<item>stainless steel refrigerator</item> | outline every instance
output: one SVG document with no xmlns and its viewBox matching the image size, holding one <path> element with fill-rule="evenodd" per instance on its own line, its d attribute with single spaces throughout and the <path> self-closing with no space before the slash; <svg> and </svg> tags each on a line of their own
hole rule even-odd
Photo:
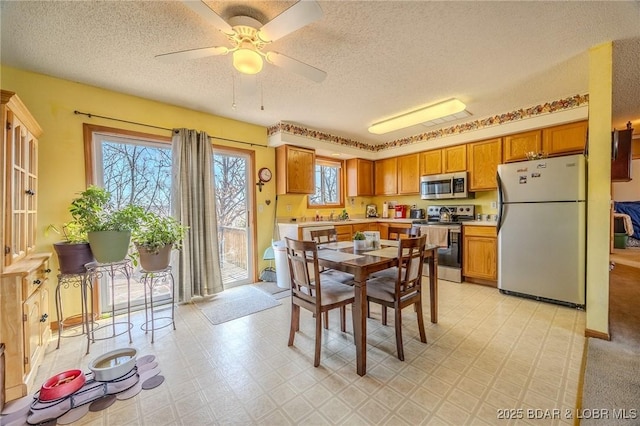
<svg viewBox="0 0 640 426">
<path fill-rule="evenodd" d="M 498 287 L 502 293 L 518 295 L 571 306 L 585 307 L 586 245 L 586 158 L 582 155 L 567 156 L 498 165 Z"/>
</svg>

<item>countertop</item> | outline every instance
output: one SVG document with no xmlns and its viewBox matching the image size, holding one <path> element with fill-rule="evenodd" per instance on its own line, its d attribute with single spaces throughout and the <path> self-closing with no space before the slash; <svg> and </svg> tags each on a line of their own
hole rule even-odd
<svg viewBox="0 0 640 426">
<path fill-rule="evenodd" d="M 480 221 L 476 220 L 474 221 L 466 221 L 461 223 L 464 225 L 483 226 L 497 226 L 497 222 L 495 221 Z"/>
<path fill-rule="evenodd" d="M 388 223 L 399 223 L 412 224 L 415 219 L 406 218 L 402 219 L 386 218 L 358 218 L 360 219 L 355 219 L 332 221 L 307 221 L 301 222 L 297 221 L 293 222 L 289 221 L 278 222 L 278 225 L 283 225 L 301 227 L 309 227 L 328 226 L 345 225 L 365 223 L 377 223 L 381 222 Z M 487 221 L 489 220 L 481 221 L 474 220 L 470 221 L 460 222 L 464 225 L 485 226 L 495 226 L 497 225 L 496 221 Z"/>
<path fill-rule="evenodd" d="M 287 225 L 301 227 L 308 227 L 336 225 L 348 225 L 364 223 L 377 223 L 381 222 L 390 223 L 404 223 L 411 224 L 415 219 L 406 218 L 402 219 L 386 218 L 357 218 L 353 219 L 332 221 L 314 221 L 308 220 L 303 222 L 301 221 L 286 221 L 278 222 L 278 225 Z"/>
</svg>

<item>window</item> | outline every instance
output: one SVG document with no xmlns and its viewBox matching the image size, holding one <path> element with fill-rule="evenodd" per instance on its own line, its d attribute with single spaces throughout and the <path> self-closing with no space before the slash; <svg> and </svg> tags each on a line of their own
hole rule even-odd
<svg viewBox="0 0 640 426">
<path fill-rule="evenodd" d="M 333 160 L 319 157 L 316 157 L 315 174 L 315 194 L 308 196 L 308 203 L 310 207 L 319 207 L 323 206 L 332 207 L 341 207 L 344 205 L 342 188 L 343 176 L 343 172 L 342 161 Z"/>
</svg>

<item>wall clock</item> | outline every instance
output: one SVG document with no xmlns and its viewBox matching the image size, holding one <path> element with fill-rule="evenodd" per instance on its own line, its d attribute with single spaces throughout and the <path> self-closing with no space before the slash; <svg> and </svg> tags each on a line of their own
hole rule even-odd
<svg viewBox="0 0 640 426">
<path fill-rule="evenodd" d="M 262 167 L 264 168 L 259 169 L 258 174 L 259 180 L 263 182 L 269 182 L 272 178 L 272 173 L 270 169 L 266 167 Z"/>
<path fill-rule="evenodd" d="M 260 193 L 262 190 L 262 186 L 263 186 L 265 182 L 269 182 L 272 178 L 272 173 L 270 169 L 266 167 L 261 168 L 258 172 L 259 182 L 256 184 L 259 188 Z"/>
</svg>

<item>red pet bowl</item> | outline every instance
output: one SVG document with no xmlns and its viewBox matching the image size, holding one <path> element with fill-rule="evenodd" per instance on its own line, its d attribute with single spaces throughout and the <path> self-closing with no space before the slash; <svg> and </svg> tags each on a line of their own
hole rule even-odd
<svg viewBox="0 0 640 426">
<path fill-rule="evenodd" d="M 84 373 L 80 370 L 76 369 L 74 370 L 69 370 L 58 374 L 48 379 L 42 386 L 40 391 L 39 398 L 42 401 L 49 401 L 67 397 L 80 389 L 85 383 L 86 379 Z"/>
</svg>

